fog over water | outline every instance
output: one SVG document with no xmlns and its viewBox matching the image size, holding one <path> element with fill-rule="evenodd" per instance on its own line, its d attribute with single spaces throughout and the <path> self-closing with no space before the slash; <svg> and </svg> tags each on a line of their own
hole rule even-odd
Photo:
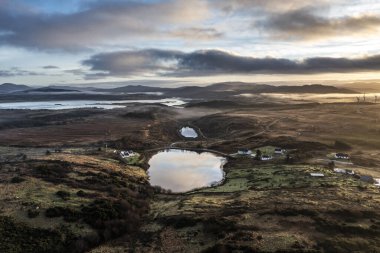
<svg viewBox="0 0 380 253">
<path fill-rule="evenodd" d="M 316 94 L 312 93 L 267 93 L 255 94 L 247 93 L 243 93 L 238 95 L 238 96 L 247 98 L 268 97 L 266 98 L 283 99 L 289 101 L 291 100 L 296 101 L 303 101 L 323 103 L 346 103 L 357 102 L 359 97 L 361 103 L 364 101 L 364 96 L 366 102 L 375 102 L 375 98 L 377 95 L 377 102 L 380 102 L 380 93 L 367 93 L 364 95 L 364 93 L 351 94 L 341 93 Z"/>
</svg>

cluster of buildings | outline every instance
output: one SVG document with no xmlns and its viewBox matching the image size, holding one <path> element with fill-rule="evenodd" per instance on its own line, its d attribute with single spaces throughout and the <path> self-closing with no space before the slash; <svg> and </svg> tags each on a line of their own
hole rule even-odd
<svg viewBox="0 0 380 253">
<path fill-rule="evenodd" d="M 349 169 L 339 168 L 334 168 L 333 170 L 335 173 L 349 175 L 354 176 L 358 179 L 364 182 L 366 182 L 374 185 L 380 187 L 380 178 L 373 178 L 372 176 L 368 175 L 359 175 L 355 173 L 355 171 Z M 343 153 L 336 153 L 334 156 L 334 158 L 339 159 L 349 160 L 350 158 L 351 157 L 347 154 Z M 324 174 L 322 173 L 310 173 L 310 176 L 315 177 L 324 177 Z"/>
<path fill-rule="evenodd" d="M 119 156 L 124 159 L 132 157 L 136 155 L 136 153 L 134 151 L 130 150 L 126 151 L 121 151 L 119 152 Z"/>
<path fill-rule="evenodd" d="M 245 148 L 241 148 L 240 150 L 239 148 L 237 154 L 242 156 L 246 156 L 255 157 L 256 159 L 256 154 L 254 153 L 249 149 Z M 273 154 L 274 155 L 282 155 L 287 152 L 285 151 L 287 150 L 280 148 L 275 148 Z M 260 160 L 265 161 L 272 160 L 273 158 L 273 156 L 268 154 L 264 154 L 260 156 Z"/>
<path fill-rule="evenodd" d="M 334 168 L 334 172 L 342 174 L 355 175 L 355 172 L 353 170 L 349 170 L 340 168 Z"/>
<path fill-rule="evenodd" d="M 342 153 L 337 153 L 333 156 L 337 159 L 340 159 L 349 160 L 350 158 L 348 154 Z"/>
</svg>

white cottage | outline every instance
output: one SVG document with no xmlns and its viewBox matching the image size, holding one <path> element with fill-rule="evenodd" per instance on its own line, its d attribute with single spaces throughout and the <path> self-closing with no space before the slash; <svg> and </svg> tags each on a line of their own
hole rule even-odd
<svg viewBox="0 0 380 253">
<path fill-rule="evenodd" d="M 238 154 L 241 155 L 251 155 L 252 153 L 252 151 L 248 149 L 244 148 L 242 148 L 238 150 Z"/>
</svg>

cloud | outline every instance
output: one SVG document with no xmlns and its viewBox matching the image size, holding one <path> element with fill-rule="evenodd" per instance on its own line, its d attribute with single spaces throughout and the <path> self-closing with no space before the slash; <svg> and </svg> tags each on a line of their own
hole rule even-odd
<svg viewBox="0 0 380 253">
<path fill-rule="evenodd" d="M 311 40 L 328 38 L 334 36 L 347 35 L 353 37 L 358 34 L 369 34 L 378 30 L 380 17 L 363 14 L 359 16 L 349 16 L 337 18 L 329 18 L 316 14 L 344 0 L 325 0 L 315 1 L 293 0 L 286 1 L 268 0 L 187 0 L 135 1 L 113 0 L 106 1 L 96 0 L 76 0 L 71 3 L 62 4 L 58 1 L 38 1 L 0 0 L 0 45 L 5 45 L 44 50 L 62 50 L 73 51 L 89 49 L 97 50 L 116 45 L 125 48 L 150 43 L 179 46 L 184 42 L 196 42 L 203 39 L 206 43 L 215 40 L 217 46 L 245 46 L 252 42 L 248 39 L 253 37 L 256 43 L 272 42 L 274 37 L 278 39 Z M 250 26 L 253 22 L 254 27 Z"/>
<path fill-rule="evenodd" d="M 322 0 L 316 1 L 294 0 L 281 1 L 275 0 L 220 0 L 216 1 L 214 0 L 210 0 L 210 5 L 227 13 L 246 12 L 254 12 L 258 13 L 263 11 L 270 12 L 275 12 L 277 13 L 282 12 L 286 12 L 297 9 L 301 8 L 310 7 L 320 7 L 333 4 L 342 0 Z"/>
<path fill-rule="evenodd" d="M 243 21 L 239 24 L 244 27 L 244 22 L 252 22 L 250 34 L 256 34 L 265 41 L 282 40 L 299 40 L 303 41 L 326 40 L 336 37 L 348 37 L 352 39 L 359 38 L 362 36 L 375 36 L 379 34 L 380 30 L 380 15 L 376 12 L 364 8 L 362 1 L 355 1 L 349 4 L 341 0 L 327 0 L 315 1 L 293 0 L 286 1 L 268 0 L 222 0 L 218 1 L 211 1 L 211 7 L 224 11 L 229 14 L 229 17 L 238 17 Z M 355 12 L 351 11 L 355 8 Z"/>
<path fill-rule="evenodd" d="M 203 50 L 187 53 L 179 51 L 150 49 L 145 50 L 129 51 L 97 54 L 82 63 L 92 70 L 91 78 L 98 77 L 117 76 L 121 77 L 146 75 L 167 76 L 198 76 L 211 75 L 234 74 L 308 74 L 331 73 L 363 72 L 364 71 L 380 71 L 380 55 L 371 56 L 359 58 L 340 58 L 320 57 L 308 58 L 300 60 L 294 60 L 282 58 L 258 58 L 235 55 L 230 53 L 218 50 Z"/>
<path fill-rule="evenodd" d="M 44 69 L 59 69 L 59 67 L 52 65 L 47 65 L 42 67 Z"/>
<path fill-rule="evenodd" d="M 153 73 L 169 73 L 175 71 L 175 66 L 179 59 L 184 56 L 184 52 L 168 50 L 148 49 L 149 50 L 133 51 L 127 51 L 108 53 L 98 54 L 93 56 L 89 59 L 84 61 L 83 64 L 90 67 L 94 71 L 100 71 L 103 73 L 97 73 L 98 76 L 105 75 L 120 76 L 139 75 Z"/>
<path fill-rule="evenodd" d="M 41 73 L 30 71 L 24 70 L 14 67 L 8 70 L 0 70 L 0 77 L 6 77 L 23 76 L 31 76 L 44 75 Z"/>
<path fill-rule="evenodd" d="M 69 70 L 65 70 L 62 72 L 74 75 L 82 76 L 86 74 L 87 72 L 85 70 L 81 69 L 67 69 Z"/>
<path fill-rule="evenodd" d="M 0 43 L 15 46 L 43 49 L 57 49 L 74 50 L 98 46 L 103 44 L 129 41 L 134 38 L 159 38 L 164 39 L 171 35 L 173 30 L 178 30 L 178 26 L 187 26 L 202 21 L 208 14 L 207 4 L 201 0 L 190 0 L 184 1 L 172 0 L 160 2 L 116 1 L 97 1 L 89 3 L 86 7 L 72 13 L 57 13 L 51 14 L 25 10 L 21 8 L 10 9 L 10 5 L 0 6 Z"/>
<path fill-rule="evenodd" d="M 353 16 L 348 16 L 336 18 L 328 18 L 315 14 L 312 9 L 304 8 L 280 14 L 275 14 L 261 22 L 255 23 L 266 32 L 277 38 L 286 39 L 317 40 L 339 36 L 352 36 L 364 34 L 368 35 L 372 33 L 377 34 L 380 30 L 380 16 L 369 15 Z"/>
<path fill-rule="evenodd" d="M 179 37 L 188 40 L 210 40 L 217 39 L 223 37 L 223 33 L 220 32 L 214 28 L 200 28 L 192 27 L 190 28 L 178 29 L 171 32 L 171 34 L 175 37 Z"/>
</svg>

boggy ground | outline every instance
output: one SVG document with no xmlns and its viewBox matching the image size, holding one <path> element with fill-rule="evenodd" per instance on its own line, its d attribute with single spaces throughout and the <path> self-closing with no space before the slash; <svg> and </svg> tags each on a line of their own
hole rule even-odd
<svg viewBox="0 0 380 253">
<path fill-rule="evenodd" d="M 379 151 L 380 145 L 378 121 L 380 117 L 379 104 L 315 104 L 289 105 L 267 104 L 258 106 L 248 100 L 243 106 L 233 102 L 221 107 L 219 103 L 196 105 L 183 109 L 154 105 L 133 105 L 123 109 L 107 110 L 94 109 L 55 111 L 3 111 L 0 123 L 1 164 L 0 241 L 0 252 L 53 252 L 81 252 L 100 244 L 93 252 L 336 252 L 379 252 L 379 189 L 352 177 L 334 174 L 325 164 L 329 163 L 328 154 L 339 151 L 350 153 L 354 165 L 335 163 L 340 167 L 348 167 L 378 177 Z M 174 143 L 176 147 L 207 148 L 233 154 L 239 147 L 246 147 L 255 150 L 266 146 L 285 147 L 291 156 L 291 165 L 280 159 L 266 163 L 244 158 L 230 159 L 226 167 L 226 180 L 221 186 L 197 190 L 184 194 L 166 194 L 149 186 L 145 171 L 148 157 L 161 148 L 168 147 Z M 112 149 L 132 149 L 141 153 L 140 167 L 125 165 L 112 153 Z M 200 132 L 200 139 L 189 141 L 179 135 L 178 130 L 187 124 Z M 308 172 L 325 172 L 326 178 L 311 178 Z M 62 153 L 53 153 L 56 148 L 62 148 Z M 52 154 L 46 155 L 45 150 L 51 150 Z"/>
<path fill-rule="evenodd" d="M 0 164 L 0 252 L 83 252 L 98 244 L 126 233 L 128 234 L 138 230 L 144 216 L 149 211 L 149 200 L 152 195 L 145 172 L 141 168 L 128 166 L 121 164 L 116 160 L 98 153 L 79 152 L 74 153 L 47 154 L 42 156 L 36 156 L 32 159 L 25 156 L 21 159 L 16 156 L 13 161 L 9 156 L 8 161 Z"/>
<path fill-rule="evenodd" d="M 380 215 L 378 208 L 380 201 L 379 189 L 352 177 L 334 174 L 332 170 L 322 166 L 298 164 L 280 165 L 254 161 L 242 158 L 230 161 L 226 166 L 226 180 L 222 185 L 214 187 L 196 190 L 183 194 L 168 195 L 157 193 L 151 203 L 151 211 L 134 244 L 126 243 L 124 237 L 91 251 L 95 253 L 104 252 L 266 252 L 378 252 L 380 248 Z M 309 172 L 323 172 L 326 178 L 312 178 Z"/>
</svg>

